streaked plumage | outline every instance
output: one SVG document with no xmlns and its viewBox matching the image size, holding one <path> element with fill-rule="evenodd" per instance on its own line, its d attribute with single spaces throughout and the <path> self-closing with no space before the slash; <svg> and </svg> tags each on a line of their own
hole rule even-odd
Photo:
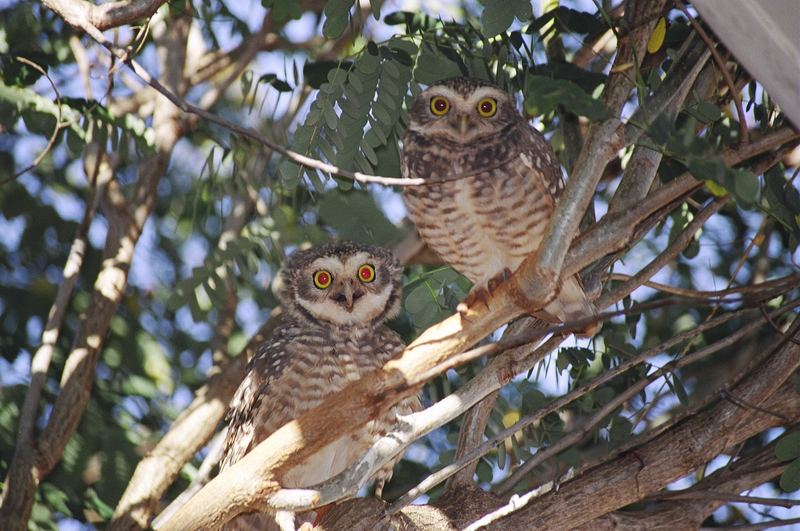
<svg viewBox="0 0 800 531">
<path fill-rule="evenodd" d="M 275 288 L 285 313 L 285 323 L 276 330 L 272 337 L 259 347 L 248 366 L 247 374 L 232 400 L 228 421 L 228 431 L 221 467 L 226 468 L 240 459 L 251 449 L 287 422 L 321 403 L 331 395 L 402 352 L 405 346 L 401 338 L 382 323 L 399 310 L 402 269 L 387 249 L 348 242 L 336 242 L 321 247 L 297 252 L 285 262 Z M 354 462 L 371 446 L 375 439 L 390 430 L 397 413 L 406 414 L 419 408 L 419 400 L 415 397 L 401 402 L 382 419 L 368 424 L 364 431 L 345 443 L 334 444 L 286 476 L 283 486 L 288 488 L 312 486 L 333 477 Z M 269 515 L 248 515 L 233 520 L 225 529 L 264 529 Z M 391 475 L 391 467 L 379 473 L 377 492 Z M 292 524 L 291 513 L 278 514 L 284 528 Z"/>
<path fill-rule="evenodd" d="M 425 179 L 436 184 L 404 188 L 404 201 L 422 239 L 446 262 L 474 283 L 469 301 L 479 298 L 509 271 L 514 272 L 524 259 L 539 248 L 562 186 L 560 165 L 550 145 L 519 113 L 511 97 L 498 87 L 475 79 L 453 78 L 432 85 L 417 97 L 410 110 L 410 122 L 404 138 L 401 167 L 403 177 Z M 596 311 L 586 297 L 577 276 L 563 280 L 558 297 L 536 315 L 561 321 L 593 315 Z M 449 176 L 479 170 L 474 176 L 448 181 Z"/>
</svg>

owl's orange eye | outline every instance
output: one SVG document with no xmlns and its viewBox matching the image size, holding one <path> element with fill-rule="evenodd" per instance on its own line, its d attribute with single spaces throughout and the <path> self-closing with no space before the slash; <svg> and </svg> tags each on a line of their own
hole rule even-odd
<svg viewBox="0 0 800 531">
<path fill-rule="evenodd" d="M 430 106 L 431 111 L 434 115 L 439 116 L 444 116 L 449 111 L 450 107 L 449 101 L 445 98 L 440 96 L 436 96 L 431 99 Z"/>
<path fill-rule="evenodd" d="M 358 270 L 358 278 L 364 283 L 369 283 L 375 280 L 376 272 L 374 266 L 370 264 L 365 264 L 360 266 Z"/>
<path fill-rule="evenodd" d="M 319 289 L 326 289 L 331 285 L 332 281 L 332 275 L 328 271 L 324 270 L 317 270 L 313 275 L 313 282 L 315 286 Z"/>
<path fill-rule="evenodd" d="M 487 97 L 480 100 L 477 105 L 477 110 L 479 114 L 483 117 L 487 118 L 491 117 L 495 115 L 497 110 L 497 101 L 493 98 Z"/>
</svg>

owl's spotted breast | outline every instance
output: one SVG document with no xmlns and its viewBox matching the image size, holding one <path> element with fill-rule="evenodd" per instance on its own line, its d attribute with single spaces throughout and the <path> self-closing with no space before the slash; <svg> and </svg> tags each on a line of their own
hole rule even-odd
<svg viewBox="0 0 800 531">
<path fill-rule="evenodd" d="M 517 161 L 511 160 L 497 167 L 466 178 L 408 189 L 404 194 L 405 202 L 423 240 L 452 266 L 477 285 L 485 284 L 490 278 L 506 268 L 513 270 L 540 245 L 546 224 L 554 208 L 554 201 L 541 180 L 531 179 L 521 172 Z"/>
</svg>

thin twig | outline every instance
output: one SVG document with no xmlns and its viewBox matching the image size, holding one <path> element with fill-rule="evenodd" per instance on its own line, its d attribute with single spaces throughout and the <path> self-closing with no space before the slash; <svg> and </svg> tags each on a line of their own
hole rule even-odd
<svg viewBox="0 0 800 531">
<path fill-rule="evenodd" d="M 716 48 L 715 44 L 695 18 L 691 16 L 683 2 L 680 0 L 675 0 L 675 4 L 684 14 L 687 18 L 689 22 L 701 38 L 706 44 L 725 81 L 731 92 L 731 97 L 735 106 L 739 120 L 739 130 L 740 136 L 738 143 L 748 142 L 749 136 L 745 114 L 742 106 L 741 95 L 736 91 L 736 87 L 724 62 Z"/>
<path fill-rule="evenodd" d="M 54 145 L 59 133 L 64 126 L 61 121 L 62 115 L 60 94 L 54 82 L 47 72 L 42 67 L 26 58 L 19 56 L 15 56 L 16 60 L 33 68 L 43 75 L 47 79 L 54 91 L 56 96 L 56 107 L 57 111 L 56 122 L 54 129 L 44 149 L 34 160 L 31 164 L 4 180 L 0 181 L 0 186 L 16 179 L 20 176 L 37 167 L 48 153 L 50 152 Z"/>
<path fill-rule="evenodd" d="M 546 449 L 540 451 L 505 479 L 496 491 L 500 495 L 506 494 L 525 475 L 545 460 L 583 438 L 588 432 L 601 422 L 618 407 L 637 394 L 653 382 L 677 369 L 690 364 L 735 343 L 764 324 L 764 320 L 758 320 L 750 323 L 720 340 L 690 354 L 684 354 L 659 368 L 618 395 L 590 418 L 579 430 L 571 430 L 571 433 Z M 797 301 L 776 311 L 783 313 L 800 304 Z M 631 359 L 639 362 L 643 361 L 639 355 Z M 629 366 L 629 361 L 620 366 Z"/>
<path fill-rule="evenodd" d="M 739 525 L 723 527 L 703 527 L 699 528 L 699 531 L 758 531 L 778 527 L 787 527 L 796 524 L 800 524 L 800 517 L 796 518 L 788 519 L 777 519 L 755 524 Z"/>
<path fill-rule="evenodd" d="M 649 280 L 644 281 L 641 285 L 666 293 L 682 297 L 703 299 L 722 298 L 734 294 L 743 294 L 745 298 L 750 298 L 761 300 L 772 297 L 788 288 L 793 289 L 800 286 L 800 274 L 792 274 L 787 276 L 757 284 L 733 287 L 726 289 L 712 291 L 696 290 L 672 286 Z M 627 281 L 635 277 L 631 275 L 618 273 L 610 273 L 606 279 L 616 281 Z"/>
<path fill-rule="evenodd" d="M 783 507 L 790 508 L 800 505 L 800 500 L 781 499 L 749 496 L 711 490 L 697 492 L 689 491 L 676 491 L 657 494 L 648 498 L 648 500 L 705 500 L 714 501 L 716 500 L 737 503 L 757 504 Z"/>
<path fill-rule="evenodd" d="M 252 128 L 244 127 L 190 103 L 168 89 L 148 73 L 128 52 L 113 45 L 93 26 L 86 20 L 74 17 L 72 13 L 64 12 L 58 0 L 43 0 L 43 3 L 61 15 L 68 23 L 83 30 L 117 58 L 128 66 L 134 74 L 184 112 L 192 114 L 223 127 L 228 130 L 257 142 L 280 154 L 296 164 L 363 183 L 371 183 L 389 186 L 422 186 L 457 180 L 474 176 L 486 170 L 486 168 L 430 179 L 420 178 L 401 178 L 372 175 L 350 170 L 298 153 L 270 140 Z M 499 167 L 507 163 L 507 160 L 503 160 L 492 166 Z"/>
<path fill-rule="evenodd" d="M 626 297 L 677 257 L 691 242 L 707 220 L 721 209 L 729 201 L 730 197 L 726 196 L 722 198 L 717 198 L 697 214 L 694 218 L 668 246 L 668 247 L 657 256 L 632 278 L 616 288 L 611 292 L 600 298 L 604 300 L 618 300 Z M 599 302 L 602 308 L 605 302 Z"/>
<path fill-rule="evenodd" d="M 734 396 L 728 390 L 724 390 L 719 394 L 722 398 L 741 408 L 758 412 L 770 415 L 780 420 L 785 424 L 789 424 L 789 419 L 785 416 L 777 412 L 768 410 L 747 402 Z"/>
</svg>

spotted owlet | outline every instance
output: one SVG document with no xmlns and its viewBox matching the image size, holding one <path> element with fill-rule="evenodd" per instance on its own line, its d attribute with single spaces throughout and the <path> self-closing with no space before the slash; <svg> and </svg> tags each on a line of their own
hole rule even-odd
<svg viewBox="0 0 800 531">
<path fill-rule="evenodd" d="M 482 299 L 539 247 L 562 186 L 560 165 L 549 143 L 519 113 L 511 97 L 498 87 L 476 79 L 453 78 L 432 85 L 418 96 L 410 109 L 410 122 L 404 138 L 400 167 L 404 178 L 424 178 L 428 183 L 422 186 L 405 187 L 403 195 L 410 215 L 424 241 L 446 262 L 473 282 L 472 291 L 465 301 L 468 305 Z M 595 315 L 595 309 L 584 293 L 577 276 L 562 280 L 558 296 L 536 315 L 551 321 L 564 321 Z M 476 171 L 470 177 L 448 180 L 449 176 Z M 583 333 L 591 335 L 596 331 L 593 327 Z"/>
<path fill-rule="evenodd" d="M 248 366 L 246 377 L 234 395 L 228 416 L 228 428 L 221 468 L 230 466 L 283 425 L 321 403 L 333 394 L 401 353 L 405 345 L 401 338 L 383 323 L 396 314 L 400 305 L 402 269 L 388 249 L 342 241 L 294 253 L 283 265 L 275 290 L 285 312 L 284 322 L 267 341 L 258 347 Z M 382 418 L 371 422 L 349 440 L 332 444 L 306 462 L 286 473 L 282 486 L 286 488 L 309 487 L 333 477 L 358 460 L 377 438 L 389 431 L 398 414 L 406 414 L 420 409 L 418 397 L 412 397 L 401 402 Z M 250 514 L 234 519 L 225 529 L 264 529 L 269 528 L 294 529 L 294 515 L 280 512 L 276 515 Z M 391 475 L 390 466 L 378 474 L 376 494 L 380 495 L 383 484 Z"/>
</svg>

